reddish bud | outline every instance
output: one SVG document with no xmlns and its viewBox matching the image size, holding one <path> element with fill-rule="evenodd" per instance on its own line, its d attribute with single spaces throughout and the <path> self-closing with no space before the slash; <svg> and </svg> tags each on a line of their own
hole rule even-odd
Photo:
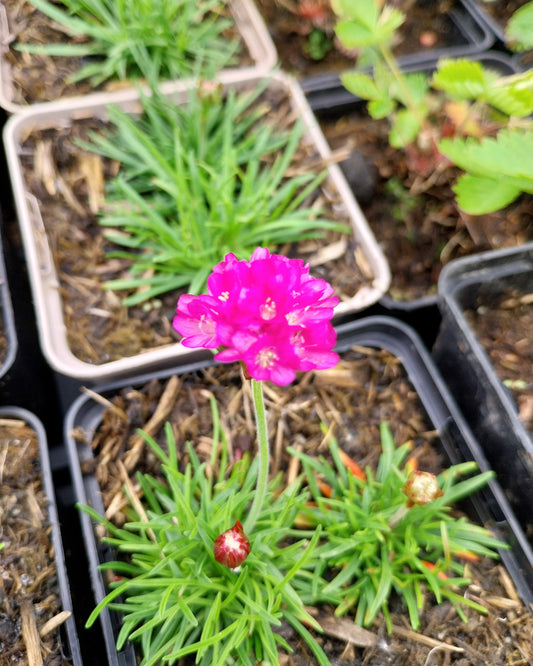
<svg viewBox="0 0 533 666">
<path fill-rule="evenodd" d="M 231 569 L 236 569 L 241 565 L 250 553 L 250 545 L 248 537 L 244 534 L 243 527 L 238 519 L 234 526 L 224 532 L 215 539 L 214 546 L 214 555 L 217 562 Z"/>
<path fill-rule="evenodd" d="M 402 490 L 408 498 L 407 506 L 410 507 L 414 505 L 424 505 L 443 495 L 443 491 L 439 488 L 436 476 L 429 472 L 414 470 L 409 474 L 408 479 Z"/>
</svg>

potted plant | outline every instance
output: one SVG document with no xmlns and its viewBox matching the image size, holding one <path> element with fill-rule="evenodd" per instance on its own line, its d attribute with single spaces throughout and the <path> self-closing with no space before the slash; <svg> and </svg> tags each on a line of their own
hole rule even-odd
<svg viewBox="0 0 533 666">
<path fill-rule="evenodd" d="M 334 32 L 335 16 L 331 3 L 320 0 L 309 0 L 302 2 L 291 0 L 258 0 L 257 5 L 268 27 L 276 48 L 282 68 L 298 77 L 305 89 L 327 79 L 338 81 L 339 73 L 351 65 L 357 52 L 346 50 L 336 37 Z M 397 36 L 395 52 L 404 64 L 434 61 L 440 57 L 455 55 L 459 51 L 473 54 L 490 48 L 494 40 L 492 33 L 469 7 L 468 2 L 459 1 L 429 4 L 422 2 L 401 2 L 394 5 L 406 11 L 406 20 Z"/>
<path fill-rule="evenodd" d="M 111 100 L 118 116 L 132 115 L 133 122 L 143 110 L 140 94 L 126 90 L 103 102 L 94 98 L 86 104 L 70 102 L 10 118 L 4 136 L 8 163 L 29 269 L 43 353 L 58 373 L 85 381 L 103 381 L 174 362 L 178 356 L 191 352 L 181 348 L 166 324 L 169 306 L 173 310 L 174 295 L 126 310 L 120 301 L 127 292 L 115 296 L 103 287 L 118 266 L 123 274 L 121 247 L 113 244 L 118 259 L 111 259 L 100 250 L 110 247 L 98 218 L 103 193 L 104 167 L 109 177 L 116 173 L 116 162 L 103 161 L 73 140 L 75 126 L 83 128 L 83 118 L 95 118 L 87 124 L 94 131 L 107 124 Z M 221 92 L 216 87 L 204 98 L 210 113 L 226 115 L 226 120 L 211 132 L 217 142 L 207 159 L 215 160 L 213 170 L 220 162 L 220 149 L 229 152 L 231 177 L 216 185 L 218 170 L 208 171 L 205 198 L 208 216 L 219 215 L 219 189 L 224 187 L 225 206 L 235 210 L 244 195 L 268 211 L 273 208 L 275 238 L 299 224 L 296 203 L 308 210 L 307 218 L 315 222 L 316 231 L 325 238 L 300 242 L 303 257 L 315 263 L 319 276 L 326 270 L 335 276 L 342 299 L 335 312 L 339 317 L 360 310 L 377 301 L 386 290 L 389 277 L 388 266 L 337 165 L 331 163 L 332 156 L 301 91 L 291 78 L 279 72 L 266 78 L 251 72 L 248 76 L 226 75 Z M 196 233 L 206 236 L 200 206 L 184 211 L 189 198 L 181 199 L 176 176 L 164 181 L 170 169 L 187 179 L 187 160 L 172 165 L 176 153 L 171 144 L 169 165 L 149 178 L 150 200 L 160 213 L 144 210 L 141 215 L 131 215 L 134 225 L 149 219 L 155 229 L 168 209 L 171 220 L 198 216 Z M 132 150 L 127 153 L 133 180 L 119 183 L 123 197 L 126 190 L 130 196 L 126 217 L 144 202 L 135 195 L 137 163 L 161 166 L 158 151 L 168 150 L 168 137 L 173 135 L 156 128 L 152 134 L 133 128 L 131 136 L 151 141 L 152 161 L 135 161 Z M 248 130 L 243 130 L 236 149 L 231 134 L 240 132 L 242 125 L 229 121 L 235 107 L 223 101 L 240 94 L 254 96 L 259 87 L 265 93 L 252 108 L 251 132 L 263 132 L 261 141 L 247 145 Z M 91 348 L 102 344 L 102 331 L 111 320 L 104 313 L 106 300 L 119 315 L 109 330 L 117 334 L 102 358 L 91 358 Z M 258 151 L 268 152 L 270 143 L 264 137 L 275 136 L 274 146 L 287 126 L 291 138 L 283 156 L 269 166 L 269 155 L 261 162 Z M 67 256 L 65 263 L 50 254 L 70 239 L 88 253 L 82 262 Z M 196 94 L 194 84 L 177 84 L 163 94 L 183 106 Z M 60 193 L 40 170 L 42 156 L 52 170 L 62 169 Z M 148 319 L 148 334 L 156 343 L 154 350 L 138 328 L 130 329 L 130 315 Z M 77 328 L 86 350 L 75 356 L 65 338 L 76 334 Z M 256 226 L 247 209 L 239 213 L 246 234 L 256 234 Z M 302 160 L 304 169 L 285 176 L 287 155 Z M 117 335 L 138 348 L 116 355 Z M 62 301 L 70 293 L 83 305 L 78 315 Z M 95 301 L 92 295 L 85 301 L 86 285 L 96 279 L 101 281 Z M 251 152 L 254 156 L 245 173 L 236 161 Z M 297 119 L 303 129 L 301 143 L 295 144 L 294 123 Z M 83 331 L 78 327 L 84 311 L 93 317 Z M 294 198 L 289 189 L 296 182 L 305 183 Z M 288 217 L 297 218 L 292 227 L 274 220 Z M 51 225 L 62 220 L 67 223 L 63 230 L 54 231 Z M 266 186 L 274 187 L 275 195 L 260 197 Z M 54 146 L 59 149 L 55 156 L 42 154 Z M 254 172 L 263 184 L 260 190 L 254 186 Z M 174 188 L 175 199 L 168 204 L 168 189 Z M 344 229 L 331 235 L 328 229 L 340 225 Z M 189 148 L 197 151 L 205 149 L 202 142 Z M 178 112 L 167 100 L 166 105 L 175 116 Z M 163 327 L 157 332 L 153 324 L 158 319 Z M 321 185 L 308 174 L 320 174 Z M 192 261 L 199 250 L 192 249 L 188 255 Z M 58 205 L 62 211 L 51 212 L 50 206 Z M 195 137 L 187 133 L 184 141 L 193 141 Z M 300 237 L 296 229 L 289 241 Z M 158 265 L 165 269 L 166 262 L 158 259 Z M 224 233 L 219 257 L 224 253 Z M 76 275 L 83 262 L 87 268 Z M 239 183 L 246 178 L 242 191 Z M 203 252 L 210 250 L 209 242 Z"/>
<path fill-rule="evenodd" d="M 530 518 L 526 509 L 530 488 L 529 480 L 533 467 L 533 446 L 531 414 L 532 386 L 529 363 L 531 348 L 528 332 L 532 320 L 531 299 L 533 245 L 529 243 L 520 247 L 484 253 L 452 262 L 443 271 L 439 283 L 439 304 L 442 314 L 442 325 L 433 350 L 435 359 L 483 449 L 526 533 L 530 534 Z"/>
<path fill-rule="evenodd" d="M 417 336 L 410 328 L 389 318 L 367 318 L 338 327 L 338 366 L 300 375 L 292 385 L 281 388 L 270 383 L 266 386 L 268 426 L 273 426 L 271 441 L 273 473 L 295 480 L 298 460 L 315 466 L 317 475 L 321 469 L 320 455 L 326 455 L 329 437 L 334 433 L 343 456 L 337 474 L 352 474 L 362 482 L 361 471 L 376 469 L 381 452 L 379 423 L 388 422 L 398 444 L 406 441 L 420 468 L 435 470 L 463 460 L 476 460 L 481 470 L 488 471 L 486 461 Z M 106 545 L 99 542 L 98 512 L 107 515 L 106 528 L 112 530 L 110 522 L 125 528 L 130 515 L 122 489 L 125 482 L 128 496 L 141 503 L 148 488 L 140 475 L 133 479 L 125 472 L 134 458 L 136 470 L 160 477 L 160 464 L 155 453 L 172 431 L 179 460 L 207 461 L 211 474 L 217 474 L 217 443 L 229 442 L 227 450 L 221 445 L 231 461 L 248 457 L 254 439 L 248 418 L 238 404 L 251 398 L 242 390 L 239 366 L 196 363 L 179 369 L 179 376 L 170 371 L 104 387 L 81 397 L 71 406 L 65 424 L 65 433 L 78 501 L 94 508 L 81 516 L 97 602 L 103 599 L 108 590 L 98 566 L 110 558 L 116 562 L 104 567 L 118 573 L 120 565 L 111 549 L 120 542 L 119 534 Z M 418 632 L 405 632 L 400 618 L 406 607 L 391 600 L 389 621 L 393 630 L 388 636 L 384 627 L 386 614 L 365 630 L 355 627 L 352 619 L 333 618 L 327 603 L 311 615 L 330 638 L 322 643 L 327 657 L 312 655 L 309 646 L 283 624 L 280 630 L 297 654 L 311 663 L 328 663 L 337 658 L 383 658 L 383 652 L 408 655 L 412 664 L 424 660 L 430 649 L 466 650 L 495 650 L 474 637 L 484 618 L 477 615 L 468 644 L 455 645 L 452 615 L 447 614 L 447 646 L 424 632 L 436 620 L 431 603 L 427 606 Z M 484 525 L 501 528 L 513 548 L 500 553 L 526 600 L 532 595 L 526 580 L 532 570 L 529 546 L 518 526 L 496 480 L 492 479 L 468 508 Z M 115 644 L 119 630 L 116 612 L 100 605 L 110 663 L 134 663 L 135 653 L 130 643 Z M 315 497 L 318 503 L 336 502 L 336 494 L 328 494 L 327 484 L 319 485 L 325 495 Z M 194 419 L 182 418 L 194 403 Z M 141 414 L 134 427 L 127 414 Z M 290 456 L 285 449 L 286 442 L 297 448 Z M 398 455 L 402 447 L 388 449 L 390 455 Z M 119 600 L 118 612 L 129 610 Z M 484 596 L 479 578 L 478 599 Z M 195 433 L 189 449 L 184 443 Z M 335 476 L 326 479 L 335 488 Z M 384 645 L 377 639 L 386 634 Z M 156 512 L 155 498 L 150 507 Z M 304 514 L 298 519 L 306 525 Z"/>
<path fill-rule="evenodd" d="M 2 655 L 4 659 L 36 664 L 44 664 L 42 655 L 61 666 L 82 666 L 82 660 L 72 608 L 70 587 L 65 564 L 46 435 L 43 425 L 33 413 L 19 407 L 1 406 L 0 411 L 0 441 L 2 453 L 2 466 L 0 502 L 2 525 L 0 540 L 0 561 L 2 565 Z"/>
<path fill-rule="evenodd" d="M 178 79 L 194 76 L 213 77 L 222 67 L 267 72 L 275 65 L 277 57 L 275 49 L 260 15 L 250 0 L 183 2 L 178 3 L 152 2 L 131 6 L 123 1 L 109 6 L 98 0 L 82 6 L 69 0 L 59 4 L 41 0 L 29 1 L 12 5 L 2 5 L 0 27 L 3 45 L 0 72 L 0 105 L 12 114 L 34 104 L 136 85 L 145 78 Z M 158 31 L 153 30 L 154 22 L 158 24 Z"/>
<path fill-rule="evenodd" d="M 320 118 L 321 126 L 333 149 L 350 141 L 356 148 L 343 166 L 367 217 L 385 249 L 394 268 L 387 301 L 398 307 L 405 301 L 420 305 L 435 301 L 438 275 L 443 265 L 455 257 L 481 250 L 523 243 L 530 239 L 529 197 L 532 188 L 526 173 L 522 180 L 501 166 L 509 161 L 507 142 L 525 145 L 532 140 L 529 119 L 532 97 L 527 84 L 519 92 L 519 80 L 528 81 L 530 72 L 518 73 L 509 58 L 491 52 L 470 58 L 449 58 L 424 68 L 403 68 L 390 49 L 403 16 L 398 12 L 384 13 L 371 3 L 358 13 L 347 3 L 340 2 L 337 34 L 347 47 L 357 46 L 374 59 L 374 65 L 368 69 L 347 70 L 342 76 L 342 85 L 330 88 L 318 86 L 306 92 L 311 105 Z M 490 149 L 497 158 L 492 162 L 485 157 Z M 366 101 L 366 113 L 362 112 L 361 98 Z"/>
</svg>

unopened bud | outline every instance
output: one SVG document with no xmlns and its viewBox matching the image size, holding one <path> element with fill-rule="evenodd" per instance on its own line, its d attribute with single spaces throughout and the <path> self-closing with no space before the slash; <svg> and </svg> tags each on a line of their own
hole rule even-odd
<svg viewBox="0 0 533 666">
<path fill-rule="evenodd" d="M 231 569 L 237 569 L 244 561 L 250 553 L 250 545 L 248 537 L 245 534 L 242 525 L 238 519 L 234 526 L 224 532 L 215 539 L 214 546 L 214 555 L 217 562 Z"/>
<path fill-rule="evenodd" d="M 439 488 L 436 476 L 429 472 L 419 471 L 415 470 L 409 474 L 408 479 L 403 488 L 403 491 L 406 495 L 408 499 L 407 506 L 410 507 L 414 505 L 424 505 L 443 495 L 443 491 Z"/>
</svg>

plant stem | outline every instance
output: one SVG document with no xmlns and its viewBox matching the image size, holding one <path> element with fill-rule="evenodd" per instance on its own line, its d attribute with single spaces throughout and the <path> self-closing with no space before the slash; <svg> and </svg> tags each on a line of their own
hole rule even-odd
<svg viewBox="0 0 533 666">
<path fill-rule="evenodd" d="M 244 530 L 246 534 L 250 534 L 255 526 L 263 505 L 268 483 L 269 469 L 269 454 L 268 431 L 263 396 L 262 383 L 252 378 L 251 381 L 256 421 L 259 462 L 259 466 L 256 490 L 252 506 L 244 524 Z"/>
</svg>

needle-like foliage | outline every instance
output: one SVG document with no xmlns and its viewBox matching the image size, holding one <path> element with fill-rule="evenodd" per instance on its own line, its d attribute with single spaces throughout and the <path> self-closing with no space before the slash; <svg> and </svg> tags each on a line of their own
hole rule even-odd
<svg viewBox="0 0 533 666">
<path fill-rule="evenodd" d="M 278 649 L 292 650 L 277 630 L 284 620 L 297 630 L 322 666 L 329 664 L 321 648 L 306 627 L 321 628 L 305 609 L 293 586 L 293 581 L 312 556 L 321 530 L 310 539 L 302 538 L 292 523 L 309 497 L 297 484 L 281 489 L 279 479 L 272 481 L 255 527 L 249 535 L 250 553 L 237 572 L 216 561 L 213 550 L 215 538 L 239 520 L 244 521 L 255 494 L 257 473 L 257 457 L 252 464 L 246 457 L 230 469 L 224 437 L 220 430 L 216 405 L 213 399 L 214 445 L 209 466 L 199 460 L 191 444 L 186 447 L 190 462 L 181 470 L 170 423 L 166 425 L 167 452 L 146 434 L 141 432 L 146 443 L 161 462 L 163 480 L 138 473 L 137 479 L 142 495 L 142 511 L 136 500 L 128 507 L 129 522 L 119 528 L 98 514 L 90 506 L 81 506 L 93 519 L 106 527 L 109 535 L 104 540 L 121 556 L 115 561 L 102 564 L 101 568 L 112 571 L 118 580 L 110 585 L 112 590 L 96 608 L 86 623 L 92 625 L 103 608 L 108 606 L 121 614 L 123 622 L 117 641 L 118 650 L 129 640 L 137 642 L 141 656 L 140 666 L 176 664 L 186 655 L 195 655 L 197 665 L 218 666 L 238 663 L 244 666 L 254 666 L 257 662 L 279 664 Z M 209 475 L 208 470 L 219 470 Z"/>
<path fill-rule="evenodd" d="M 418 628 L 428 589 L 439 603 L 446 599 L 455 605 L 460 616 L 465 618 L 461 606 L 468 606 L 486 614 L 485 608 L 457 592 L 457 588 L 468 584 L 460 558 L 476 559 L 480 556 L 497 557 L 496 549 L 508 547 L 486 530 L 451 509 L 454 504 L 485 486 L 495 474 L 488 472 L 473 475 L 477 468 L 475 463 L 467 462 L 449 467 L 435 479 L 441 490 L 428 502 L 411 506 L 406 494 L 409 477 L 414 468 L 412 461 L 405 461 L 411 450 L 410 443 L 396 446 L 388 425 L 381 424 L 382 450 L 377 469 L 356 475 L 348 468 L 335 439 L 330 440 L 331 463 L 322 457 L 317 459 L 290 449 L 291 453 L 301 460 L 313 501 L 307 505 L 299 518 L 301 523 L 322 528 L 323 533 L 313 561 L 317 565 L 308 574 L 306 585 L 297 587 L 305 603 L 327 602 L 336 605 L 336 615 L 344 615 L 354 608 L 356 624 L 369 627 L 381 611 L 392 631 L 388 605 L 393 594 L 399 595 L 405 602 L 413 629 Z"/>
<path fill-rule="evenodd" d="M 64 0 L 60 5 L 46 0 L 31 0 L 32 4 L 62 28 L 70 39 L 67 43 L 49 44 L 18 43 L 15 48 L 32 53 L 44 53 L 52 56 L 81 57 L 88 61 L 72 77 L 72 82 L 89 79 L 94 86 L 113 79 L 135 79 L 141 77 L 168 79 L 177 79 L 192 75 L 211 77 L 222 68 L 235 63 L 238 50 L 242 46 L 237 37 L 230 37 L 226 31 L 235 24 L 222 0 L 95 0 Z"/>
<path fill-rule="evenodd" d="M 90 142 L 81 146 L 120 163 L 118 175 L 109 182 L 105 208 L 100 218 L 109 240 L 124 248 L 111 254 L 131 261 L 130 275 L 108 282 L 108 288 L 134 290 L 124 301 L 126 305 L 133 305 L 174 289 L 185 288 L 191 293 L 200 293 L 213 266 L 230 251 L 240 258 L 247 258 L 258 245 L 274 247 L 312 237 L 322 237 L 327 229 L 348 232 L 348 225 L 325 219 L 320 208 L 313 203 L 327 172 L 310 166 L 291 174 L 290 169 L 302 145 L 303 127 L 298 121 L 287 130 L 276 128 L 269 119 L 270 105 L 259 98 L 265 87 L 261 85 L 240 93 L 230 90 L 225 96 L 217 89 L 192 91 L 186 104 L 177 105 L 156 91 L 142 97 L 143 113 L 135 117 L 113 107 L 108 111 L 113 128 L 104 135 L 93 134 Z"/>
</svg>

